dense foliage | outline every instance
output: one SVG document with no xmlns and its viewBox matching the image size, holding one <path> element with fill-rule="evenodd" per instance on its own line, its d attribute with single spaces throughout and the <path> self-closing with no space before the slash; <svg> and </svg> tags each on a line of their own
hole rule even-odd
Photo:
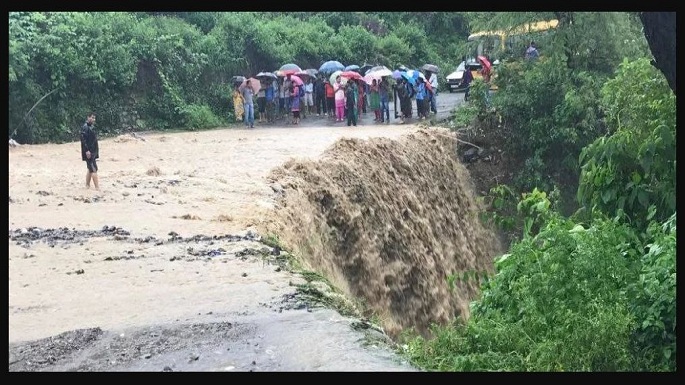
<svg viewBox="0 0 685 385">
<path fill-rule="evenodd" d="M 520 46 L 502 53 L 492 52 L 493 57 L 502 57 L 502 63 L 495 69 L 498 90 L 492 97 L 492 105 L 486 106 L 475 98 L 471 104 L 479 109 L 478 119 L 482 122 L 497 122 L 502 124 L 486 124 L 489 137 L 499 137 L 506 145 L 509 154 L 516 154 L 514 161 L 520 171 L 515 179 L 513 187 L 518 191 L 529 191 L 536 187 L 546 191 L 558 188 L 562 196 L 562 206 L 567 214 L 573 211 L 580 168 L 578 160 L 582 149 L 599 137 L 605 134 L 607 129 L 600 103 L 602 86 L 625 58 L 632 60 L 649 55 L 646 42 L 639 27 L 639 20 L 633 15 L 619 12 L 601 13 L 576 12 L 566 15 L 568 22 L 559 24 L 558 28 L 546 32 L 517 36 Z M 563 16 L 550 13 L 501 13 L 473 16 L 474 23 L 481 28 L 508 30 L 523 23 Z M 542 55 L 538 61 L 523 60 L 525 44 L 534 39 Z M 483 92 L 473 92 L 477 97 Z"/>
<path fill-rule="evenodd" d="M 582 169 L 578 199 L 588 207 L 599 207 L 602 211 L 615 215 L 624 212 L 637 227 L 644 228 L 651 219 L 664 220 L 676 210 L 676 161 L 675 157 L 676 131 L 676 100 L 663 75 L 645 59 L 622 63 L 615 78 L 606 83 L 602 90 L 602 105 L 610 131 L 587 147 L 580 154 Z"/>
<path fill-rule="evenodd" d="M 641 238 L 633 228 L 619 220 L 600 219 L 586 226 L 550 213 L 550 218 L 538 234 L 525 238 L 497 261 L 497 274 L 484 281 L 482 299 L 473 303 L 471 318 L 467 324 L 458 323 L 450 327 L 436 328 L 434 339 L 415 338 L 409 343 L 408 351 L 414 362 L 428 370 L 455 371 L 670 371 L 676 370 L 675 287 L 675 215 L 661 226 L 653 225 L 648 236 Z"/>
<path fill-rule="evenodd" d="M 416 68 L 429 61 L 446 69 L 454 66 L 468 34 L 468 24 L 462 13 L 426 12 L 295 12 L 287 14 L 276 12 L 163 12 L 149 13 L 109 12 L 11 12 L 9 16 L 9 135 L 21 143 L 74 141 L 76 132 L 89 110 L 98 111 L 98 129 L 104 134 L 113 134 L 132 127 L 144 129 L 197 129 L 214 127 L 233 121 L 230 78 L 235 75 L 250 76 L 262 71 L 275 71 L 285 63 L 296 63 L 302 68 L 317 68 L 326 60 L 338 60 L 345 64 L 380 64 L 392 67 L 402 64 Z"/>
<path fill-rule="evenodd" d="M 564 14 L 558 31 L 548 36 L 551 45 L 539 60 L 525 63 L 521 58 L 507 60 L 498 71 L 498 89 L 491 108 L 480 99 L 472 102 L 467 114 L 502 138 L 508 151 L 519 154 L 521 167 L 514 186 L 497 185 L 491 192 L 492 217 L 499 225 L 518 228 L 522 234 L 507 253 L 496 260 L 496 274 L 483 280 L 481 299 L 473 302 L 469 321 L 434 327 L 434 338 L 409 337 L 406 352 L 416 364 L 428 370 L 457 371 L 676 371 L 676 164 L 675 160 L 676 100 L 665 79 L 640 52 L 640 46 L 629 32 L 632 15 L 625 15 L 628 24 L 622 23 L 621 15 Z M 558 209 L 557 185 L 574 192 L 581 210 L 567 217 Z M 582 56 L 599 44 L 606 56 Z M 489 20 L 519 20 L 520 15 L 493 15 Z M 504 129 L 490 124 L 493 116 L 504 120 Z M 554 200 L 543 191 L 554 191 Z"/>
</svg>

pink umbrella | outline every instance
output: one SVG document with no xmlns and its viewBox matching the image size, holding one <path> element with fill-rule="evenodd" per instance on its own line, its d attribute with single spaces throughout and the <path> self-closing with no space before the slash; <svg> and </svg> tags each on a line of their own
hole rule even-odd
<svg viewBox="0 0 685 385">
<path fill-rule="evenodd" d="M 293 74 L 298 77 L 299 77 L 303 80 L 307 80 L 311 78 L 311 76 L 308 72 L 304 71 L 303 71 Z"/>
<path fill-rule="evenodd" d="M 363 78 L 366 83 L 372 86 L 373 80 L 376 80 L 378 84 L 378 82 L 382 79 L 382 76 L 377 76 L 374 74 L 368 74 L 363 77 Z"/>
<path fill-rule="evenodd" d="M 246 86 L 248 81 L 250 82 L 250 86 L 252 89 L 254 94 L 257 94 L 261 88 L 261 81 L 255 78 L 248 78 L 250 79 L 245 79 L 242 83 L 240 87 L 241 89 L 245 87 Z"/>
<path fill-rule="evenodd" d="M 289 78 L 295 85 L 302 85 L 304 84 L 303 80 L 299 77 L 295 75 L 290 75 Z"/>
</svg>

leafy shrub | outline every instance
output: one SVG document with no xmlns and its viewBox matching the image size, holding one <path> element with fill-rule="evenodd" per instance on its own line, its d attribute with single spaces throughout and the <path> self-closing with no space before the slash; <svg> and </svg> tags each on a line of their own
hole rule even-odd
<svg viewBox="0 0 685 385">
<path fill-rule="evenodd" d="M 430 369 L 464 371 L 601 371 L 632 370 L 630 338 L 635 322 L 629 310 L 625 287 L 638 277 L 633 266 L 637 260 L 635 235 L 629 227 L 610 221 L 599 222 L 586 228 L 552 214 L 548 223 L 536 236 L 524 238 L 496 263 L 497 273 L 484 284 L 482 298 L 472 304 L 471 317 L 467 325 L 457 325 L 445 331 L 436 331 L 435 340 L 413 340 L 409 354 Z"/>
<path fill-rule="evenodd" d="M 647 251 L 642 257 L 642 266 L 639 273 L 639 278 L 632 287 L 633 299 L 630 307 L 638 322 L 633 336 L 636 355 L 639 359 L 640 369 L 650 371 L 676 371 L 676 365 L 676 216 L 674 213 L 662 226 L 653 221 L 647 230 L 651 241 L 647 246 Z"/>
<path fill-rule="evenodd" d="M 476 106 L 468 104 L 459 108 L 454 111 L 451 117 L 451 126 L 454 128 L 465 128 L 469 127 L 473 125 L 477 117 L 479 112 Z"/>
<path fill-rule="evenodd" d="M 640 228 L 644 229 L 650 218 L 650 207 L 654 206 L 653 218 L 661 222 L 675 212 L 676 162 L 676 112 L 675 97 L 662 74 L 650 65 L 649 60 L 641 59 L 631 62 L 626 60 L 620 65 L 615 78 L 607 82 L 602 90 L 602 106 L 610 135 L 599 138 L 581 152 L 579 158 L 582 168 L 577 196 L 579 202 L 591 208 L 595 207 L 607 215 L 620 215 L 623 211 Z"/>
<path fill-rule="evenodd" d="M 491 102 L 503 122 L 502 127 L 493 128 L 507 143 L 508 151 L 518 155 L 516 160 L 520 165 L 520 172 L 515 178 L 514 186 L 520 191 L 529 191 L 536 187 L 548 191 L 556 185 L 565 186 L 562 197 L 574 204 L 572 194 L 576 192 L 578 170 L 577 159 L 582 148 L 599 136 L 603 127 L 597 102 L 602 78 L 598 73 L 571 71 L 565 65 L 563 56 L 553 55 L 532 62 L 510 61 L 497 66 L 497 84 L 499 88 Z"/>
<path fill-rule="evenodd" d="M 184 127 L 195 130 L 198 129 L 213 128 L 221 125 L 221 119 L 217 117 L 209 107 L 205 105 L 192 105 L 192 104 L 185 107 L 182 113 L 183 117 Z"/>
</svg>

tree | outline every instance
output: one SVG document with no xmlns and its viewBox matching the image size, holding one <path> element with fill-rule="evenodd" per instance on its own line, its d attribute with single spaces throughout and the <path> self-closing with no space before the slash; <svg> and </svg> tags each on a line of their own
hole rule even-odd
<svg viewBox="0 0 685 385">
<path fill-rule="evenodd" d="M 652 64 L 662 72 L 666 78 L 671 89 L 676 94 L 676 12 L 641 12 L 640 16 L 644 29 L 644 33 L 647 40 L 654 59 Z"/>
</svg>

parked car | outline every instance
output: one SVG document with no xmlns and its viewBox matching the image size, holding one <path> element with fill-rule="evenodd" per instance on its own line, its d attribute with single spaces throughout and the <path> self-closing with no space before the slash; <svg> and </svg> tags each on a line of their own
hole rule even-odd
<svg viewBox="0 0 685 385">
<path fill-rule="evenodd" d="M 466 60 L 461 62 L 457 67 L 455 71 L 446 76 L 449 92 L 462 92 L 467 89 L 463 83 L 463 77 L 464 73 L 467 69 L 470 70 L 473 76 L 473 79 L 482 78 L 482 76 L 479 71 L 483 67 L 478 61 L 473 58 L 469 58 Z"/>
</svg>

